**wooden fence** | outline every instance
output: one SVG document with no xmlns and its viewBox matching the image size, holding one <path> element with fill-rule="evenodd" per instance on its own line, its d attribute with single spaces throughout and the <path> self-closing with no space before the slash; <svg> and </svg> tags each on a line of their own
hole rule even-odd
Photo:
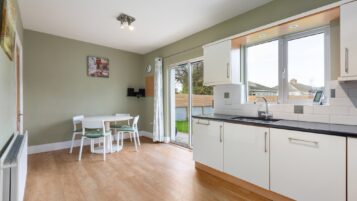
<svg viewBox="0 0 357 201">
<path fill-rule="evenodd" d="M 213 95 L 192 95 L 192 106 L 195 107 L 205 107 L 212 106 L 213 104 Z M 188 94 L 175 94 L 175 101 L 176 107 L 188 107 L 188 98 L 189 98 Z"/>
<path fill-rule="evenodd" d="M 288 99 L 291 100 L 292 100 L 302 101 L 307 100 L 305 101 L 313 99 L 315 97 L 312 95 L 301 95 L 297 96 L 293 95 L 289 95 Z M 269 101 L 267 102 L 276 103 L 278 102 L 278 96 L 263 96 Z M 257 96 L 248 96 L 248 101 L 249 103 L 253 103 L 256 97 Z"/>
</svg>

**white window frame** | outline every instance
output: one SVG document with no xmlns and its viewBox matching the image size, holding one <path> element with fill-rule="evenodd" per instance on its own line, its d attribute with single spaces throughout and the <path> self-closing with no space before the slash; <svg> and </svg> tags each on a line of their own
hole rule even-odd
<svg viewBox="0 0 357 201">
<path fill-rule="evenodd" d="M 264 41 L 257 43 L 248 45 L 243 47 L 244 67 L 244 74 L 245 78 L 244 81 L 246 85 L 246 92 L 247 102 L 249 91 L 248 83 L 248 79 L 247 72 L 248 74 L 247 57 L 247 48 L 258 45 L 273 41 L 278 40 L 279 44 L 279 51 L 278 82 L 278 103 L 282 103 L 293 104 L 297 102 L 288 99 L 288 93 L 289 95 L 288 86 L 289 82 L 287 78 L 288 74 L 288 41 L 324 33 L 324 51 L 325 56 L 324 69 L 324 95 L 327 101 L 330 96 L 329 84 L 331 72 L 330 61 L 330 26 L 325 26 L 297 33 L 282 36 Z M 304 102 L 299 102 L 299 104 L 307 105 L 311 105 L 313 101 L 308 101 Z"/>
</svg>

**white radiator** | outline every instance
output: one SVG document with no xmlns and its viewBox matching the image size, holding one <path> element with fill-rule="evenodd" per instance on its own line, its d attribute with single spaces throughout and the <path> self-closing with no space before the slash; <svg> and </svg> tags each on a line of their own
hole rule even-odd
<svg viewBox="0 0 357 201">
<path fill-rule="evenodd" d="M 27 132 L 23 135 L 16 135 L 4 153 L 1 159 L 0 170 L 0 196 L 0 201 L 23 201 L 24 197 L 26 183 L 27 171 L 27 149 L 28 145 L 27 140 Z"/>
</svg>

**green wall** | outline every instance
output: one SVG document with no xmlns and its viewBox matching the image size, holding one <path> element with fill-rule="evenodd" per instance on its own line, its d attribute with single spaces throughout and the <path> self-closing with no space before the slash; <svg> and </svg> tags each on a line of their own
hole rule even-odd
<svg viewBox="0 0 357 201">
<path fill-rule="evenodd" d="M 203 52 L 202 45 L 218 40 L 258 27 L 308 11 L 331 3 L 337 2 L 339 0 L 274 0 L 274 1 L 245 13 L 211 27 L 188 37 L 149 53 L 145 55 L 144 60 L 145 65 L 151 64 L 152 66 L 155 57 L 163 57 L 164 67 L 164 87 L 165 129 L 167 136 L 168 134 L 169 123 L 168 98 L 168 74 L 167 67 L 171 64 L 202 56 Z M 149 98 L 146 101 L 146 122 L 144 122 L 144 130 L 153 131 L 149 122 L 152 122 L 153 106 L 153 100 Z"/>
<path fill-rule="evenodd" d="M 16 82 L 15 78 L 16 74 L 16 70 L 15 61 L 10 61 L 5 53 L 1 47 L 0 50 L 0 150 L 1 150 L 10 137 L 16 130 Z M 18 7 L 17 1 L 14 1 L 16 5 L 17 16 L 16 26 L 17 34 L 22 42 L 23 35 L 22 37 L 23 29 L 22 22 L 20 16 L 20 11 Z"/>
<path fill-rule="evenodd" d="M 91 44 L 63 38 L 33 31 L 24 30 L 24 51 L 25 49 L 24 61 L 24 128 L 29 131 L 29 145 L 36 145 L 71 140 L 71 135 L 72 125 L 71 120 L 72 116 L 79 114 L 90 115 L 102 115 L 118 113 L 126 113 L 143 115 L 144 99 L 138 99 L 134 97 L 126 97 L 126 91 L 128 87 L 143 88 L 144 84 L 143 76 L 144 72 L 143 65 L 143 56 L 137 54 Z M 92 78 L 87 76 L 87 62 L 86 60 L 89 55 L 96 56 L 101 56 L 109 59 L 110 78 Z"/>
</svg>

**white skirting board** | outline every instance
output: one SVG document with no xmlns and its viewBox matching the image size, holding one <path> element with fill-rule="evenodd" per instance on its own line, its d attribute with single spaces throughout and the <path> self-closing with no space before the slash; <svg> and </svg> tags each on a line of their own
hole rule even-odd
<svg viewBox="0 0 357 201">
<path fill-rule="evenodd" d="M 29 146 L 28 150 L 28 154 L 33 154 L 45 152 L 60 150 L 65 149 L 69 149 L 71 145 L 71 140 L 67 141 L 59 142 L 54 143 L 46 144 L 39 145 Z M 150 138 L 152 138 L 152 134 L 151 132 L 143 131 L 139 131 L 139 135 L 142 136 Z M 80 139 L 76 139 L 78 140 L 75 140 L 74 147 L 76 147 L 80 146 Z M 88 140 L 87 139 L 84 143 L 84 145 L 89 145 L 90 141 Z M 129 137 L 130 136 L 126 135 L 125 134 L 124 139 L 128 139 Z"/>
<path fill-rule="evenodd" d="M 164 143 L 170 143 L 171 139 L 170 141 L 170 137 L 165 136 L 164 139 Z"/>
</svg>

